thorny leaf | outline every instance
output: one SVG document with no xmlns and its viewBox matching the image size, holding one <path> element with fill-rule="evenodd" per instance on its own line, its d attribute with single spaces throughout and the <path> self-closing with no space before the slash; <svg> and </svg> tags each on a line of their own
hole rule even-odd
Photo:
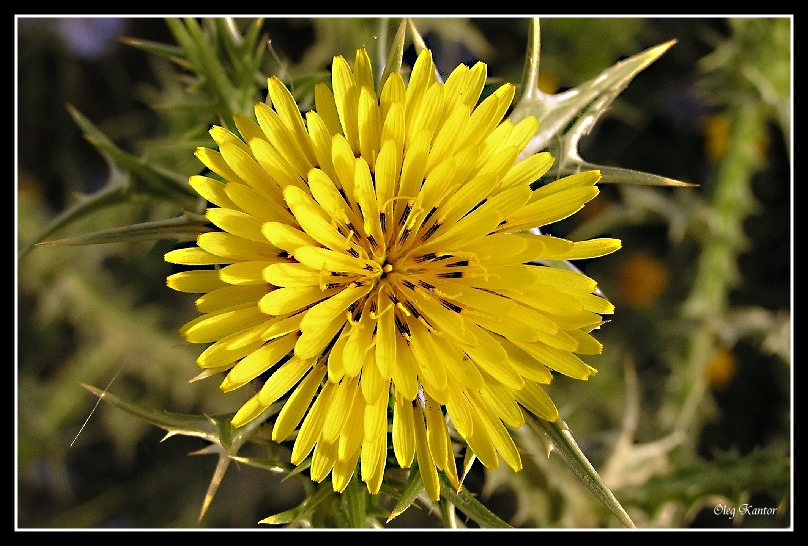
<svg viewBox="0 0 808 546">
<path fill-rule="evenodd" d="M 558 454 L 566 465 L 576 474 L 596 497 L 627 527 L 634 528 L 635 524 L 628 515 L 598 474 L 579 447 L 565 423 L 560 419 L 550 422 L 535 417 L 524 411 L 525 420 L 530 430 L 543 440 L 547 448 L 548 457 L 554 452 Z"/>
<path fill-rule="evenodd" d="M 594 126 L 616 98 L 637 74 L 646 68 L 677 42 L 673 39 L 617 63 L 596 77 L 573 88 L 557 94 L 548 94 L 538 88 L 540 45 L 539 18 L 534 18 L 526 56 L 525 73 L 523 77 L 522 93 L 510 116 L 515 123 L 531 115 L 540 121 L 539 131 L 525 149 L 522 155 L 529 155 L 542 150 L 550 150 L 558 162 L 557 169 L 559 176 L 590 169 L 600 169 L 602 176 L 600 183 L 625 183 L 645 185 L 678 186 L 693 186 L 688 183 L 653 174 L 589 163 L 580 157 L 578 147 L 582 138 L 589 134 Z"/>
</svg>

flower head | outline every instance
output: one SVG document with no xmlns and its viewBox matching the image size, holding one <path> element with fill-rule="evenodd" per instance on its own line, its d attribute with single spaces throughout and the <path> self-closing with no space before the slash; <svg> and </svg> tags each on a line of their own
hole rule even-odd
<svg viewBox="0 0 808 546">
<path fill-rule="evenodd" d="M 541 386 L 551 381 L 553 371 L 581 380 L 596 372 L 577 355 L 598 354 L 602 347 L 590 333 L 614 307 L 595 293 L 597 283 L 581 273 L 538 264 L 543 260 L 567 260 L 596 257 L 615 251 L 621 244 L 612 238 L 576 242 L 528 231 L 568 217 L 597 195 L 598 171 L 590 171 L 543 183 L 554 159 L 547 153 L 519 157 L 539 127 L 532 116 L 517 123 L 503 119 L 514 98 L 514 86 L 507 83 L 479 102 L 487 75 L 485 63 L 458 67 L 441 83 L 428 49 L 419 54 L 407 83 L 395 72 L 376 88 L 367 52 L 358 50 L 352 69 L 343 57 L 334 57 L 332 85 L 315 88 L 315 109 L 302 116 L 292 95 L 276 77 L 268 78 L 268 100 L 255 106 L 255 120 L 239 114 L 235 120 L 240 137 L 219 126 L 210 130 L 219 150 L 199 148 L 197 158 L 217 176 L 191 176 L 190 185 L 211 204 L 206 217 L 219 229 L 199 235 L 196 246 L 167 253 L 166 261 L 191 267 L 168 277 L 168 285 L 177 291 L 204 294 L 195 302 L 200 315 L 181 328 L 188 342 L 210 344 L 197 359 L 205 377 L 226 371 L 221 390 L 228 392 L 262 379 L 261 389 L 238 410 L 231 423 L 239 428 L 281 399 L 282 409 L 273 420 L 272 439 L 282 442 L 296 432 L 291 458 L 298 465 L 311 455 L 311 478 L 322 482 L 330 473 L 334 491 L 343 491 L 356 471 L 372 493 L 378 492 L 388 460 L 389 438 L 396 463 L 406 469 L 416 460 L 427 492 L 435 500 L 439 497 L 438 470 L 459 486 L 454 449 L 465 446 L 488 468 L 497 468 L 500 458 L 515 471 L 521 468 L 520 456 L 509 430 L 522 426 L 525 410 L 545 420 L 555 420 L 559 412 Z"/>
</svg>

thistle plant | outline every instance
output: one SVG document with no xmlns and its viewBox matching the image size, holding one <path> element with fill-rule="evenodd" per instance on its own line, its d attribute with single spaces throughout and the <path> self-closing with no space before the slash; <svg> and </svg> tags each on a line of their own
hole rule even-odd
<svg viewBox="0 0 808 546">
<path fill-rule="evenodd" d="M 291 507 L 261 516 L 255 523 L 275 527 L 391 527 L 415 510 L 434 511 L 443 527 L 510 527 L 468 484 L 480 472 L 492 483 L 514 483 L 520 499 L 540 498 L 569 479 L 586 495 L 578 505 L 597 515 L 598 526 L 636 527 L 616 485 L 635 503 L 642 497 L 633 486 L 650 471 L 626 466 L 665 458 L 694 438 L 694 410 L 705 398 L 704 372 L 721 326 L 692 335 L 681 376 L 672 376 L 670 389 L 681 403 L 668 437 L 635 446 L 636 412 L 630 411 L 611 458 L 598 470 L 572 433 L 569 417 L 549 393 L 583 380 L 579 393 L 598 378 L 596 365 L 618 366 L 602 357 L 616 307 L 589 267 L 626 251 L 626 244 L 609 235 L 627 220 L 618 213 L 595 213 L 564 237 L 557 228 L 595 205 L 604 186 L 625 188 L 624 199 L 679 199 L 696 186 L 689 181 L 585 159 L 584 142 L 631 82 L 677 43 L 673 39 L 637 52 L 569 89 L 552 93 L 542 89 L 540 19 L 530 20 L 521 82 L 493 80 L 484 61 L 440 71 L 438 53 L 413 19 L 362 21 L 378 26 L 371 44 L 342 43 L 331 52 L 326 38 L 298 65 L 276 55 L 262 20 L 166 19 L 174 44 L 127 38 L 126 44 L 155 59 L 162 79 L 151 105 L 169 130 L 140 153 L 124 150 L 81 112 L 69 106 L 73 119 L 110 166 L 109 181 L 41 228 L 19 252 L 23 261 L 63 247 L 156 245 L 167 294 L 179 306 L 166 322 L 179 325 L 169 332 L 153 321 L 120 321 L 119 330 L 137 325 L 144 347 L 126 346 L 149 361 L 163 389 L 200 389 L 200 411 L 179 412 L 117 394 L 115 381 L 102 385 L 100 369 L 87 365 L 79 382 L 102 401 L 124 411 L 126 418 L 164 430 L 166 439 L 191 437 L 205 443 L 195 454 L 213 455 L 217 462 L 198 501 L 197 524 L 202 526 L 232 473 L 247 467 L 280 478 L 279 487 L 293 482 L 302 493 Z M 720 303 L 722 282 L 705 272 L 685 305 L 686 315 L 699 322 Z M 701 264 L 711 272 L 710 258 L 732 260 L 733 245 L 722 235 L 705 244 Z M 114 311 L 127 305 L 84 287 L 78 300 Z M 742 221 L 742 211 L 719 188 L 715 208 Z M 129 221 L 97 229 L 92 222 L 129 206 Z M 753 132 L 761 122 L 737 109 L 738 123 Z M 350 20 L 319 21 L 323 37 Z M 535 490 L 534 477 L 553 474 L 545 492 Z M 637 395 L 630 366 L 625 366 L 629 396 Z"/>
</svg>

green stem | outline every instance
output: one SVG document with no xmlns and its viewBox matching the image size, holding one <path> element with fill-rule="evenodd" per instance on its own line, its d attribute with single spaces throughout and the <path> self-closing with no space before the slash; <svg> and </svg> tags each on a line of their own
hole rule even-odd
<svg viewBox="0 0 808 546">
<path fill-rule="evenodd" d="M 684 305 L 684 316 L 700 324 L 688 347 L 683 364 L 684 373 L 678 376 L 679 383 L 674 388 L 683 404 L 674 426 L 677 430 L 694 433 L 699 430 L 699 408 L 705 407 L 708 395 L 706 369 L 715 350 L 717 321 L 727 312 L 729 293 L 738 281 L 737 260 L 745 244 L 743 222 L 756 206 L 751 189 L 751 177 L 761 168 L 762 162 L 758 147 L 766 131 L 766 114 L 754 105 L 743 104 L 732 108 L 729 113 L 732 129 L 728 150 L 719 167 L 709 208 L 713 212 L 699 259 L 693 288 Z"/>
</svg>

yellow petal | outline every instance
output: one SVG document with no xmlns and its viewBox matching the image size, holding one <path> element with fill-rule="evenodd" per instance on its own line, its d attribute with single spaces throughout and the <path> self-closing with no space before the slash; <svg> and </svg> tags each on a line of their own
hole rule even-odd
<svg viewBox="0 0 808 546">
<path fill-rule="evenodd" d="M 557 419 L 559 415 L 556 407 L 550 398 L 540 386 L 530 383 L 526 383 L 524 387 L 515 393 L 518 402 L 535 415 L 542 419 L 553 422 Z"/>
<path fill-rule="evenodd" d="M 421 477 L 428 495 L 433 501 L 438 501 L 440 497 L 440 489 L 437 471 L 430 452 L 427 437 L 423 414 L 421 411 L 414 410 L 414 426 L 416 450 L 417 461 Z"/>
<path fill-rule="evenodd" d="M 546 174 L 555 160 L 549 152 L 541 152 L 530 156 L 512 166 L 503 177 L 500 186 L 503 189 L 516 186 L 529 185 L 536 181 Z"/>
<path fill-rule="evenodd" d="M 243 386 L 271 368 L 292 350 L 297 340 L 295 335 L 287 335 L 268 342 L 241 360 L 228 374 L 220 386 L 222 392 L 229 392 Z"/>
<path fill-rule="evenodd" d="M 343 364 L 346 375 L 353 377 L 359 374 L 363 367 L 366 361 L 366 356 L 372 347 L 371 343 L 375 322 L 369 317 L 369 313 L 364 313 L 359 322 L 352 324 L 343 349 Z"/>
<path fill-rule="evenodd" d="M 323 119 L 317 112 L 310 111 L 306 113 L 307 126 L 312 148 L 315 155 L 315 159 L 314 164 L 319 166 L 331 179 L 336 178 L 336 172 L 334 169 L 331 157 L 331 149 L 332 141 L 331 134 Z"/>
<path fill-rule="evenodd" d="M 568 332 L 577 342 L 577 347 L 575 352 L 579 354 L 594 355 L 602 353 L 603 345 L 588 333 L 578 330 L 572 330 Z"/>
<path fill-rule="evenodd" d="M 375 352 L 368 351 L 366 358 L 367 360 L 363 365 L 360 384 L 364 398 L 369 405 L 375 405 L 387 400 L 388 396 L 390 379 L 381 375 L 375 361 Z"/>
<path fill-rule="evenodd" d="M 272 431 L 272 437 L 273 441 L 280 442 L 286 439 L 297 426 L 308 408 L 326 372 L 326 366 L 315 366 L 300 383 L 291 396 L 287 400 L 278 416 Z"/>
<path fill-rule="evenodd" d="M 275 183 L 278 187 L 283 188 L 290 186 L 305 188 L 305 184 L 303 176 L 299 173 L 296 167 L 292 166 L 285 156 L 271 143 L 261 139 L 255 139 L 250 142 L 251 152 L 260 166 Z M 273 186 L 273 195 L 277 195 L 276 194 Z M 301 162 L 301 166 L 308 164 Z"/>
<path fill-rule="evenodd" d="M 285 251 L 292 255 L 300 246 L 314 246 L 316 243 L 308 234 L 285 223 L 275 222 L 265 222 L 262 226 L 262 234 L 275 246 Z"/>
<path fill-rule="evenodd" d="M 419 376 L 425 389 L 430 395 L 441 403 L 445 402 L 446 397 L 447 377 L 445 366 L 438 360 L 434 359 L 433 355 L 437 352 L 436 343 L 433 339 L 433 335 L 424 327 L 414 321 L 411 330 L 411 342 L 410 346 L 419 371 Z"/>
<path fill-rule="evenodd" d="M 183 327 L 179 332 L 191 343 L 209 343 L 220 339 L 230 334 L 258 324 L 266 320 L 267 316 L 260 311 L 255 303 L 248 303 L 229 308 L 229 310 L 205 314 L 192 321 Z"/>
<path fill-rule="evenodd" d="M 223 208 L 208 208 L 206 212 L 207 219 L 223 230 L 239 237 L 264 243 L 266 240 L 261 232 L 261 222 L 253 217 L 242 212 Z"/>
<path fill-rule="evenodd" d="M 350 482 L 357 465 L 358 460 L 360 456 L 360 450 L 357 448 L 347 455 L 345 460 L 340 459 L 336 462 L 332 471 L 332 487 L 335 492 L 342 493 Z"/>
<path fill-rule="evenodd" d="M 340 194 L 334 183 L 328 175 L 323 171 L 319 169 L 313 169 L 309 172 L 308 179 L 309 187 L 314 198 L 327 214 L 333 218 L 345 223 L 349 221 L 352 212 L 349 208 L 345 200 Z"/>
<path fill-rule="evenodd" d="M 363 158 L 365 158 L 372 169 L 375 167 L 375 160 L 380 148 L 381 126 L 379 107 L 378 100 L 373 89 L 366 86 L 362 86 L 360 92 L 358 104 L 358 132 L 360 152 Z"/>
<path fill-rule="evenodd" d="M 368 284 L 369 285 L 349 286 L 338 291 L 334 294 L 309 309 L 304 316 L 301 322 L 301 328 L 305 334 L 308 331 L 318 329 L 344 314 L 348 307 L 371 290 L 372 285 Z"/>
<path fill-rule="evenodd" d="M 336 442 L 326 442 L 321 438 L 315 445 L 310 468 L 310 475 L 312 480 L 318 483 L 324 480 L 330 472 L 337 460 L 337 451 L 338 447 Z"/>
<path fill-rule="evenodd" d="M 384 83 L 380 95 L 380 103 L 381 115 L 385 125 L 388 123 L 387 119 L 390 114 L 391 109 L 398 104 L 403 108 L 406 91 L 405 85 L 401 75 L 397 72 L 392 72 Z M 396 140 L 399 145 L 403 144 L 403 132 L 401 140 Z M 401 121 L 403 122 L 404 111 L 402 109 L 401 114 Z M 403 124 L 401 128 L 403 131 Z"/>
<path fill-rule="evenodd" d="M 356 396 L 349 415 L 346 421 L 350 426 L 343 427 L 339 439 L 339 450 L 338 454 L 340 462 L 348 462 L 352 460 L 355 466 L 360 453 L 362 441 L 364 437 L 364 417 L 366 409 L 366 404 L 363 397 Z"/>
<path fill-rule="evenodd" d="M 258 193 L 269 199 L 277 199 L 279 196 L 279 188 L 277 184 L 261 166 L 257 162 L 253 156 L 251 151 L 245 152 L 240 146 L 230 143 L 225 143 L 220 149 L 220 153 L 235 174 Z M 259 140 L 255 140 L 256 143 L 261 142 L 269 146 L 265 141 Z"/>
<path fill-rule="evenodd" d="M 431 149 L 427 166 L 427 172 L 431 171 L 438 163 L 453 156 L 459 143 L 457 137 L 457 135 L 462 133 L 469 118 L 470 114 L 470 109 L 464 105 L 460 105 L 454 108 L 445 123 L 441 125 L 436 135 Z"/>
<path fill-rule="evenodd" d="M 231 424 L 234 428 L 238 428 L 250 422 L 256 418 L 268 407 L 260 403 L 258 394 L 257 394 L 252 397 L 239 409 L 231 420 Z"/>
<path fill-rule="evenodd" d="M 435 66 L 433 62 L 431 50 L 427 49 L 423 49 L 419 54 L 412 68 L 409 81 L 407 85 L 405 96 L 406 114 L 406 119 L 411 119 L 420 105 L 421 99 L 426 92 L 437 80 Z"/>
<path fill-rule="evenodd" d="M 386 399 L 378 403 L 366 406 L 364 416 L 364 436 L 362 444 L 361 469 L 362 479 L 367 482 L 376 474 L 379 468 L 383 468 L 386 451 L 380 448 L 386 448 L 387 414 L 387 403 Z"/>
<path fill-rule="evenodd" d="M 557 349 L 540 342 L 530 343 L 524 343 L 514 340 L 514 343 L 534 358 L 553 370 L 575 379 L 586 380 L 591 376 L 596 374 L 597 370 L 586 364 L 578 357 L 570 352 Z"/>
<path fill-rule="evenodd" d="M 329 351 L 327 360 L 329 381 L 334 382 L 339 382 L 346 375 L 343 358 L 344 348 L 349 336 L 344 329 L 335 343 Z"/>
<path fill-rule="evenodd" d="M 412 352 L 407 343 L 401 335 L 396 335 L 396 352 L 397 358 L 393 362 L 390 371 L 393 382 L 398 392 L 405 398 L 410 401 L 414 400 L 417 395 L 419 386 L 416 373 L 416 366 Z"/>
<path fill-rule="evenodd" d="M 496 417 L 503 421 L 515 429 L 521 427 L 524 423 L 523 415 L 515 400 L 515 391 L 494 382 L 487 382 L 483 388 L 479 390 L 479 394 L 486 403 Z"/>
<path fill-rule="evenodd" d="M 473 425 L 473 435 L 465 437 L 466 442 L 473 453 L 487 469 L 494 470 L 498 468 L 499 464 L 499 460 L 487 426 L 482 421 L 481 409 L 473 404 L 473 410 L 471 414 Z"/>
<path fill-rule="evenodd" d="M 234 263 L 226 266 L 219 270 L 219 275 L 222 281 L 232 285 L 258 285 L 265 286 L 266 284 L 262 277 L 262 273 L 265 268 L 282 260 L 279 258 L 275 260 L 259 260 Z"/>
<path fill-rule="evenodd" d="M 475 407 L 481 410 L 477 415 L 479 416 L 479 421 L 485 429 L 487 439 L 490 441 L 495 451 L 501 455 L 504 461 L 516 472 L 520 471 L 522 467 L 521 458 L 511 436 L 501 421 L 490 411 L 484 411 L 486 405 L 478 398 L 475 402 Z M 475 436 L 478 434 L 479 430 L 475 428 Z"/>
<path fill-rule="evenodd" d="M 392 371 L 395 366 L 397 345 L 396 339 L 399 335 L 397 332 L 394 320 L 394 311 L 391 309 L 386 312 L 381 313 L 377 321 L 375 357 L 380 374 L 384 377 L 389 378 L 392 376 Z"/>
<path fill-rule="evenodd" d="M 331 408 L 326 414 L 323 426 L 323 433 L 322 440 L 329 443 L 337 440 L 352 410 L 353 405 L 359 391 L 356 379 L 351 378 L 347 378 L 336 386 L 336 393 L 333 399 Z"/>
<path fill-rule="evenodd" d="M 268 79 L 268 94 L 274 108 L 285 125 L 294 136 L 294 141 L 305 155 L 307 160 L 311 163 L 315 163 L 315 157 L 312 149 L 308 144 L 309 140 L 297 103 L 292 95 L 283 83 L 277 77 L 273 76 Z"/>
<path fill-rule="evenodd" d="M 263 131 L 267 136 L 269 141 L 278 151 L 281 157 L 288 161 L 296 175 L 303 177 L 313 166 L 301 148 L 308 145 L 308 139 L 297 139 L 293 133 L 286 127 L 277 113 L 265 103 L 256 103 L 255 110 L 256 118 Z M 252 141 L 251 144 L 257 144 L 261 141 Z"/>
<path fill-rule="evenodd" d="M 267 266 L 263 271 L 263 277 L 266 282 L 276 286 L 284 287 L 301 286 L 318 286 L 320 283 L 320 271 L 300 263 L 280 263 Z"/>
<path fill-rule="evenodd" d="M 331 289 L 327 291 L 323 291 L 317 286 L 309 286 L 307 287 L 289 287 L 279 288 L 265 294 L 259 301 L 259 307 L 261 311 L 269 315 L 281 315 L 295 312 L 331 296 L 338 293 L 339 289 Z"/>
<path fill-rule="evenodd" d="M 442 116 L 444 104 L 443 99 L 443 84 L 434 81 L 428 88 L 421 99 L 417 107 L 407 111 L 407 120 L 405 145 L 411 143 L 413 138 L 421 131 L 426 131 L 429 135 L 433 135 Z"/>
<path fill-rule="evenodd" d="M 231 263 L 234 259 L 225 258 L 209 252 L 201 248 L 195 247 L 189 247 L 180 249 L 172 250 L 164 255 L 164 260 L 169 263 L 184 265 L 210 265 Z"/>
<path fill-rule="evenodd" d="M 201 196 L 208 201 L 219 207 L 234 209 L 238 208 L 228 196 L 225 190 L 225 183 L 208 177 L 197 175 L 189 177 L 189 185 Z"/>
<path fill-rule="evenodd" d="M 258 124 L 252 119 L 240 112 L 234 113 L 234 121 L 238 130 L 241 135 L 244 142 L 249 143 L 254 137 L 262 140 L 267 140 L 267 136 L 263 132 Z"/>
<path fill-rule="evenodd" d="M 197 311 L 204 313 L 216 311 L 229 307 L 246 303 L 258 301 L 266 292 L 266 287 L 258 285 L 245 285 L 241 286 L 227 286 L 213 290 L 197 299 L 195 303 Z"/>
<path fill-rule="evenodd" d="M 320 437 L 325 416 L 331 404 L 335 391 L 336 384 L 326 382 L 309 410 L 300 428 L 292 450 L 291 459 L 292 464 L 297 465 L 301 463 L 309 454 Z"/>
<path fill-rule="evenodd" d="M 359 154 L 358 123 L 358 101 L 360 89 L 349 66 L 342 56 L 335 56 L 332 65 L 332 83 L 337 112 L 344 134 L 354 153 Z"/>
<path fill-rule="evenodd" d="M 325 271 L 341 273 L 351 273 L 359 275 L 364 275 L 371 274 L 375 271 L 380 269 L 379 265 L 369 260 L 359 258 L 355 258 L 345 253 L 323 248 L 311 246 L 297 248 L 293 256 L 301 263 L 317 271 Z"/>
<path fill-rule="evenodd" d="M 312 367 L 312 361 L 300 359 L 293 356 L 275 371 L 264 384 L 258 394 L 260 403 L 267 407 L 276 401 L 293 387 Z"/>
<path fill-rule="evenodd" d="M 346 323 L 346 318 L 343 316 L 336 316 L 330 323 L 324 324 L 318 328 L 306 330 L 302 332 L 295 347 L 295 354 L 302 358 L 308 358 L 319 357 L 326 348 L 333 340 Z"/>
<path fill-rule="evenodd" d="M 404 107 L 401 102 L 395 102 L 389 106 L 389 110 L 385 112 L 383 104 L 382 109 L 384 119 L 381 138 L 383 143 L 389 140 L 393 141 L 399 158 L 401 158 L 404 147 L 405 135 L 405 120 Z"/>
<path fill-rule="evenodd" d="M 536 189 L 531 198 L 531 203 L 542 198 L 570 189 L 591 186 L 597 183 L 601 177 L 600 171 L 596 170 L 591 170 L 573 174 L 550 182 Z"/>
<path fill-rule="evenodd" d="M 514 231 L 544 226 L 567 218 L 579 210 L 599 193 L 599 188 L 592 186 L 573 188 L 549 195 L 528 204 L 506 218 L 506 223 L 499 227 L 498 231 Z"/>
<path fill-rule="evenodd" d="M 477 365 L 478 370 L 482 370 L 504 384 L 516 389 L 521 388 L 523 381 L 520 375 L 508 365 L 506 352 L 499 343 L 496 338 L 481 328 L 473 329 L 478 342 L 476 346 L 462 346 L 464 350 Z"/>
<path fill-rule="evenodd" d="M 447 435 L 446 424 L 439 404 L 426 395 L 424 413 L 426 418 L 427 438 L 428 443 L 433 460 L 438 470 L 443 470 L 445 464 L 447 452 Z"/>
<path fill-rule="evenodd" d="M 246 184 L 227 163 L 220 152 L 206 148 L 200 147 L 195 150 L 195 156 L 209 169 L 223 178 L 229 183 L 242 184 Z"/>
<path fill-rule="evenodd" d="M 301 189 L 289 185 L 284 191 L 286 201 L 303 230 L 317 242 L 334 250 L 345 251 L 350 246 L 345 237 L 337 231 L 329 219 L 325 217 L 323 209 Z"/>
<path fill-rule="evenodd" d="M 415 450 L 415 442 L 413 416 L 413 410 L 411 401 L 396 395 L 393 416 L 392 435 L 394 452 L 397 462 L 401 468 L 409 468 L 413 458 Z"/>
<path fill-rule="evenodd" d="M 191 271 L 184 271 L 167 276 L 167 286 L 177 291 L 187 293 L 206 293 L 227 285 L 219 277 L 219 272 L 215 270 L 193 270 Z"/>
<path fill-rule="evenodd" d="M 246 239 L 224 232 L 209 232 L 198 235 L 197 242 L 200 248 L 214 255 L 234 260 L 264 260 L 273 258 L 277 258 L 278 250 L 267 242 L 259 242 Z"/>
<path fill-rule="evenodd" d="M 314 88 L 315 106 L 318 115 L 322 118 L 323 122 L 328 129 L 330 135 L 341 134 L 342 132 L 336 107 L 334 96 L 330 88 L 324 83 L 317 83 Z"/>
<path fill-rule="evenodd" d="M 282 201 L 273 197 L 268 197 L 256 191 L 252 188 L 244 184 L 228 184 L 225 189 L 228 196 L 238 207 L 246 213 L 262 222 L 273 221 L 288 223 L 294 222 L 294 217 L 284 206 Z"/>
<path fill-rule="evenodd" d="M 452 382 L 448 384 L 448 396 L 445 405 L 447 413 L 453 425 L 459 434 L 464 438 L 469 438 L 473 433 L 474 420 L 472 416 L 473 410 L 463 389 L 456 383 Z"/>
<path fill-rule="evenodd" d="M 223 367 L 230 368 L 238 361 L 257 349 L 263 344 L 264 340 L 255 338 L 256 328 L 249 328 L 230 334 L 210 345 L 197 357 L 197 365 L 204 370 L 219 369 Z M 259 333 L 262 328 L 263 324 L 257 325 Z"/>
<path fill-rule="evenodd" d="M 527 380 L 544 384 L 549 384 L 553 376 L 549 369 L 543 364 L 518 347 L 508 340 L 503 338 L 499 338 L 501 345 L 505 350 L 507 354 L 507 363 L 517 373 Z"/>
</svg>

